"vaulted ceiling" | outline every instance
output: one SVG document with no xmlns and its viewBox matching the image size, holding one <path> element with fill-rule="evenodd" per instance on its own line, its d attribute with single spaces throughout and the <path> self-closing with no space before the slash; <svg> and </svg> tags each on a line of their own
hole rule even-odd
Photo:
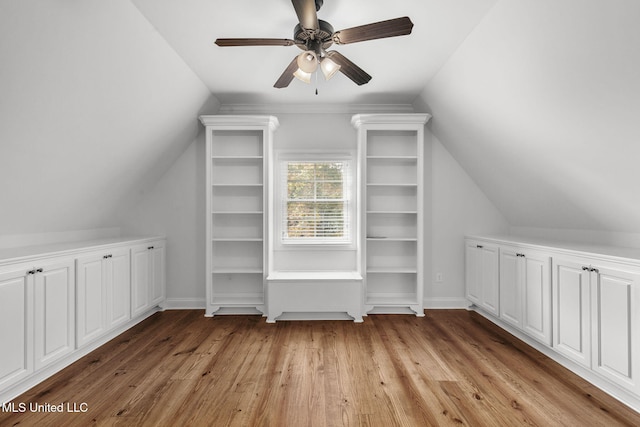
<svg viewBox="0 0 640 427">
<path fill-rule="evenodd" d="M 298 22 L 291 0 L 258 1 L 254 0 L 163 0 L 132 0 L 143 14 L 223 104 L 250 103 L 254 104 L 295 103 L 411 103 L 493 4 L 496 0 L 397 0 L 390 2 L 363 0 L 326 0 L 318 13 L 318 18 L 328 22 L 337 30 L 409 15 L 414 25 L 412 35 L 330 47 L 346 56 L 374 77 L 367 85 L 359 87 L 340 74 L 326 84 L 320 72 L 318 80 L 319 95 L 315 97 L 315 80 L 311 86 L 295 79 L 287 89 L 275 89 L 273 85 L 289 63 L 301 51 L 296 47 L 244 47 L 220 48 L 213 43 L 216 38 L 254 37 L 267 38 L 293 38 L 294 27 Z"/>
<path fill-rule="evenodd" d="M 291 37 L 296 18 L 290 0 L 126 0 L 69 2 L 62 0 L 1 0 L 0 9 L 0 234 L 57 231 L 117 225 L 117 215 L 142 196 L 198 135 L 197 114 L 215 112 L 221 104 L 293 105 L 406 104 L 433 113 L 432 131 L 514 227 L 570 228 L 640 233 L 640 167 L 640 127 L 636 123 L 640 113 L 640 3 L 635 0 L 398 0 L 391 2 L 360 0 L 326 0 L 318 15 L 338 29 L 401 16 L 410 16 L 415 25 L 412 35 L 334 47 L 374 77 L 369 84 L 359 87 L 340 74 L 328 83 L 318 80 L 319 96 L 313 94 L 315 87 L 295 81 L 286 90 L 271 87 L 298 50 L 294 47 L 219 48 L 212 43 L 218 37 Z"/>
</svg>

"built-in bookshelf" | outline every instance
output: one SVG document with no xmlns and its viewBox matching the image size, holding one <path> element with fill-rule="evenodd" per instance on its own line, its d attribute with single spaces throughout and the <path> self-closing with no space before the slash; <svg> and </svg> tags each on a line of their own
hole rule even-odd
<svg viewBox="0 0 640 427">
<path fill-rule="evenodd" d="M 423 317 L 423 194 L 424 190 L 423 165 L 424 126 L 430 116 L 425 114 L 354 115 L 352 122 L 357 129 L 361 168 L 362 198 L 365 202 L 360 216 L 364 233 L 362 245 L 362 267 L 364 279 L 364 304 L 366 312 L 398 312 L 402 309 L 408 309 Z"/>
<path fill-rule="evenodd" d="M 275 117 L 267 116 L 201 116 L 200 120 L 206 126 L 206 178 L 207 186 L 206 209 L 206 245 L 206 315 L 258 312 L 265 313 L 264 285 L 265 281 L 267 216 L 265 208 L 265 199 L 268 168 L 267 155 L 278 122 Z"/>
</svg>

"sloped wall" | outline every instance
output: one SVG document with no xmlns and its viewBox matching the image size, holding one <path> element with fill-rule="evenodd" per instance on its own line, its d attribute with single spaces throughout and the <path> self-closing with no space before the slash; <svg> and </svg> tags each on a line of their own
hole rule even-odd
<svg viewBox="0 0 640 427">
<path fill-rule="evenodd" d="M 16 244 L 35 241 L 32 237 L 21 239 L 23 235 L 46 234 L 61 239 L 88 235 L 74 230 L 104 229 L 117 234 L 121 213 L 127 211 L 157 180 L 196 136 L 199 128 L 196 118 L 202 109 L 217 109 L 217 100 L 131 3 L 125 0 L 102 1 L 90 0 L 70 2 L 25 0 L 0 3 L 0 179 L 0 236 Z"/>
<path fill-rule="evenodd" d="M 636 76 L 640 67 L 639 30 L 640 3 L 633 0 L 568 0 L 560 2 L 523 0 L 498 2 L 428 85 L 420 97 L 434 117 L 432 131 L 506 218 L 514 231 L 558 235 L 554 230 L 566 230 L 563 236 L 568 238 L 632 243 L 640 230 L 640 200 L 638 196 L 640 145 L 640 127 L 636 125 L 640 112 L 640 79 Z"/>
</svg>

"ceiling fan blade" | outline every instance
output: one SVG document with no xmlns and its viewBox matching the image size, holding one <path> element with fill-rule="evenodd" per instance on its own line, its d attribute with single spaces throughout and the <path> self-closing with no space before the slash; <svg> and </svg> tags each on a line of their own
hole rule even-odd
<svg viewBox="0 0 640 427">
<path fill-rule="evenodd" d="M 300 24 L 303 29 L 314 30 L 319 30 L 319 25 L 317 16 L 316 5 L 315 0 L 292 0 L 292 3 L 296 12 Z"/>
<path fill-rule="evenodd" d="M 297 60 L 298 56 L 296 56 L 288 66 L 279 78 L 274 85 L 275 88 L 285 88 L 290 84 L 294 77 L 294 73 L 298 69 Z"/>
<path fill-rule="evenodd" d="M 327 57 L 340 66 L 339 72 L 341 72 L 359 86 L 367 83 L 373 78 L 371 76 L 351 61 L 344 56 L 338 52 L 334 51 L 327 52 Z"/>
<path fill-rule="evenodd" d="M 215 44 L 221 47 L 251 46 L 291 46 L 296 44 L 294 40 L 287 39 L 265 38 L 219 38 L 215 40 Z"/>
<path fill-rule="evenodd" d="M 334 42 L 338 44 L 346 44 L 383 38 L 406 35 L 410 34 L 414 25 L 409 17 L 403 17 L 350 28 L 335 32 L 333 36 Z"/>
</svg>

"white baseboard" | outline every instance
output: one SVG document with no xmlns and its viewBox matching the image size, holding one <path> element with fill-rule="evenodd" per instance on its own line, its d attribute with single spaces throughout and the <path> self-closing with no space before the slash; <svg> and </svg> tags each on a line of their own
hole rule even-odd
<svg viewBox="0 0 640 427">
<path fill-rule="evenodd" d="M 158 306 L 153 308 L 127 322 L 83 347 L 77 349 L 68 355 L 24 379 L 18 383 L 0 391 L 0 404 L 3 405 L 60 371 L 116 337 L 157 312 L 161 310 Z"/>
<path fill-rule="evenodd" d="M 442 297 L 438 298 L 424 298 L 424 309 L 467 309 L 470 305 L 469 301 L 465 298 L 457 297 Z"/>
<path fill-rule="evenodd" d="M 205 309 L 206 305 L 205 298 L 167 298 L 163 305 L 164 309 L 174 310 L 187 309 Z"/>
<path fill-rule="evenodd" d="M 474 305 L 468 308 L 470 311 L 474 311 L 519 339 L 577 375 L 632 409 L 640 413 L 640 398 L 630 392 L 600 376 L 592 371 L 576 363 L 557 352 L 551 347 L 545 345 L 532 338 L 508 324 L 486 312 Z"/>
</svg>

